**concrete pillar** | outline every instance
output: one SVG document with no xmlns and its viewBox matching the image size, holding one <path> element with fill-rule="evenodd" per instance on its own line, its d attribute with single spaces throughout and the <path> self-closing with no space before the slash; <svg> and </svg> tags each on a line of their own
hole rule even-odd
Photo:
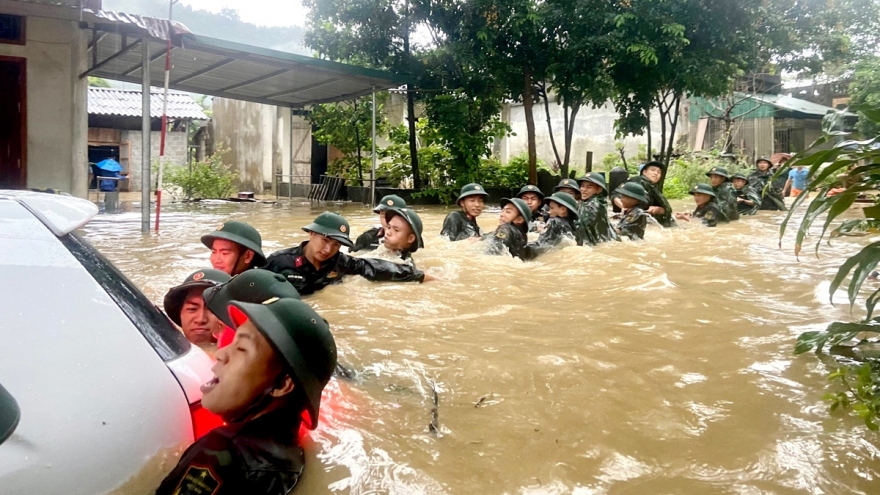
<svg viewBox="0 0 880 495">
<path fill-rule="evenodd" d="M 87 108 L 88 88 L 88 79 L 78 77 L 82 73 L 88 69 L 86 31 L 78 28 L 74 22 L 74 26 L 71 47 L 72 106 L 71 121 L 72 142 L 70 192 L 75 197 L 88 198 L 88 112 Z"/>
</svg>

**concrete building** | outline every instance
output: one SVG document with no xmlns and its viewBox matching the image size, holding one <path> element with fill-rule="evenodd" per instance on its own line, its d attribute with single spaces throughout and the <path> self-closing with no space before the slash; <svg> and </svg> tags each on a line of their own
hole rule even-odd
<svg viewBox="0 0 880 495">
<path fill-rule="evenodd" d="M 79 75 L 87 69 L 87 42 L 83 31 L 79 27 L 80 5 L 100 9 L 100 1 L 56 0 L 51 4 L 20 0 L 0 0 L 0 96 L 0 173 L 0 188 L 56 189 L 82 197 L 87 196 L 88 166 L 86 138 L 87 130 L 86 96 L 87 80 Z"/>
<path fill-rule="evenodd" d="M 88 159 L 91 164 L 107 158 L 115 158 L 123 167 L 122 175 L 129 179 L 121 183 L 122 190 L 136 191 L 141 189 L 142 123 L 142 92 L 138 90 L 129 90 L 89 87 L 88 92 Z M 182 166 L 188 164 L 189 123 L 194 120 L 208 120 L 201 107 L 188 93 L 170 91 L 166 110 L 169 125 L 166 135 L 165 153 L 163 159 L 166 165 Z M 154 161 L 159 160 L 161 137 L 161 118 L 164 94 L 161 88 L 151 88 L 151 156 Z"/>
</svg>

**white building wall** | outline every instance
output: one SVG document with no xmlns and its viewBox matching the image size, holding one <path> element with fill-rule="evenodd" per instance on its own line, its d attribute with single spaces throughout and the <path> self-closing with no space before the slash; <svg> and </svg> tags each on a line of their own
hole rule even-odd
<svg viewBox="0 0 880 495">
<path fill-rule="evenodd" d="M 581 108 L 575 121 L 570 162 L 571 167 L 583 170 L 586 163 L 586 153 L 592 150 L 594 167 L 602 162 L 603 156 L 608 153 L 615 153 L 615 136 L 614 123 L 618 116 L 612 104 L 609 102 L 598 108 Z M 527 135 L 524 108 L 522 104 L 507 104 L 502 111 L 502 116 L 511 126 L 514 136 L 504 138 L 496 143 L 495 151 L 503 163 L 518 155 L 527 153 Z M 550 139 L 547 122 L 547 117 L 544 105 L 540 103 L 533 106 L 535 125 L 537 156 L 549 166 L 556 160 Z M 560 158 L 564 159 L 564 111 L 562 105 L 550 103 L 550 117 Z M 626 156 L 634 158 L 638 151 L 638 145 L 647 144 L 647 135 L 641 136 L 630 136 L 620 140 L 624 143 Z M 659 113 L 655 110 L 652 114 L 652 146 L 656 152 L 660 144 L 661 124 Z M 687 135 L 686 113 L 682 112 L 676 135 Z"/>
<path fill-rule="evenodd" d="M 0 44 L 0 56 L 25 58 L 27 85 L 27 187 L 41 189 L 52 188 L 86 198 L 88 185 L 86 92 L 87 80 L 78 76 L 85 68 L 85 41 L 76 22 L 29 16 L 25 19 L 27 42 L 23 45 Z"/>
</svg>

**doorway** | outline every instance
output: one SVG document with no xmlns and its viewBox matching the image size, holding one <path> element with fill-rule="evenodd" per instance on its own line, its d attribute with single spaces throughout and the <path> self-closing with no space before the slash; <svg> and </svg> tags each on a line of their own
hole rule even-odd
<svg viewBox="0 0 880 495">
<path fill-rule="evenodd" d="M 0 100 L 0 189 L 22 189 L 26 187 L 27 181 L 26 138 L 26 58 L 0 57 L 0 95 L 4 95 Z"/>
</svg>

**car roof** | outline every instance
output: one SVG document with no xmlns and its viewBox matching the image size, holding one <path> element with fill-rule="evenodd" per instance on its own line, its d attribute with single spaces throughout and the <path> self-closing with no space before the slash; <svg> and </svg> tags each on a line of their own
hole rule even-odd
<svg viewBox="0 0 880 495">
<path fill-rule="evenodd" d="M 56 236 L 61 236 L 69 233 L 81 227 L 97 215 L 98 207 L 90 201 L 83 199 L 61 194 L 53 194 L 19 190 L 0 190 L 0 200 L 13 201 L 23 206 L 37 218 Z"/>
</svg>

